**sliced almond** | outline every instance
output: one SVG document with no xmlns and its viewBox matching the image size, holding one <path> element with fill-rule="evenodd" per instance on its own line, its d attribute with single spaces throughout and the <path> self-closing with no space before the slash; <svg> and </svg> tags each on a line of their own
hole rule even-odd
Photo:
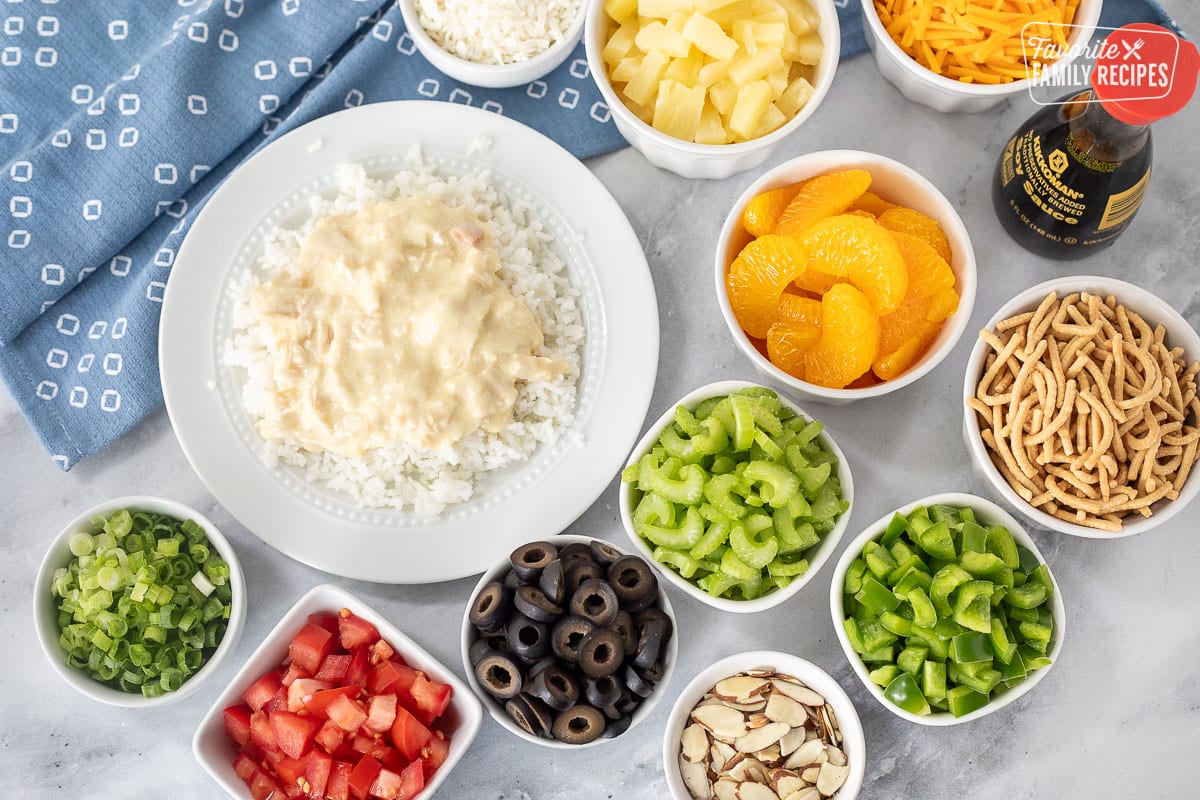
<svg viewBox="0 0 1200 800">
<path fill-rule="evenodd" d="M 709 770 L 715 774 L 720 773 L 724 768 L 728 761 L 728 757 L 722 751 L 718 749 L 718 746 L 724 746 L 719 743 L 715 743 L 710 747 L 709 760 Z"/>
<path fill-rule="evenodd" d="M 776 674 L 774 669 L 769 667 L 762 667 L 754 668 L 746 670 L 746 674 L 752 677 L 761 678 L 770 678 Z"/>
<path fill-rule="evenodd" d="M 745 713 L 753 713 L 762 712 L 766 705 L 768 699 L 760 697 L 761 698 L 753 699 L 748 703 L 738 703 L 727 701 L 718 701 L 729 707 L 736 709 Z"/>
<path fill-rule="evenodd" d="M 747 779 L 747 771 L 750 765 L 750 760 L 744 754 L 738 753 L 728 760 L 723 769 L 718 775 L 718 780 L 726 778 L 735 782 L 739 783 Z"/>
<path fill-rule="evenodd" d="M 834 766 L 845 766 L 848 762 L 846 755 L 842 750 L 832 745 L 826 745 L 826 751 L 828 758 L 828 762 Z"/>
<path fill-rule="evenodd" d="M 803 705 L 814 707 L 822 707 L 826 702 L 821 695 L 805 686 L 776 677 L 771 679 L 774 689 Z"/>
<path fill-rule="evenodd" d="M 763 763 L 752 757 L 748 757 L 746 761 L 748 765 L 746 769 L 746 773 L 747 779 L 764 785 L 769 783 L 768 769 Z"/>
<path fill-rule="evenodd" d="M 805 767 L 816 762 L 817 757 L 824 749 L 825 744 L 816 738 L 807 740 L 788 757 L 784 765 L 788 769 Z"/>
<path fill-rule="evenodd" d="M 711 800 L 713 793 L 706 766 L 702 763 L 690 761 L 681 756 L 679 760 L 679 767 L 682 779 L 690 794 L 697 800 Z"/>
<path fill-rule="evenodd" d="M 691 719 L 705 728 L 715 737 L 724 741 L 731 742 L 746 735 L 747 729 L 743 714 L 734 709 L 721 705 L 707 705 L 692 710 Z"/>
<path fill-rule="evenodd" d="M 806 731 L 804 728 L 796 727 L 790 730 L 788 734 L 781 738 L 780 743 L 781 755 L 785 757 L 788 756 L 801 746 L 806 739 Z"/>
<path fill-rule="evenodd" d="M 770 787 L 763 784 L 747 781 L 738 785 L 737 792 L 737 796 L 738 800 L 781 800 L 778 796 Z"/>
<path fill-rule="evenodd" d="M 689 762 L 698 763 L 704 761 L 709 749 L 709 738 L 705 729 L 700 724 L 693 724 L 686 727 L 681 736 L 681 748 L 682 756 Z"/>
<path fill-rule="evenodd" d="M 746 724 L 751 730 L 763 727 L 773 721 L 763 713 L 756 713 L 750 715 L 747 719 Z"/>
<path fill-rule="evenodd" d="M 770 771 L 769 775 L 772 787 L 780 797 L 784 798 L 808 786 L 797 773 L 791 770 L 778 768 Z"/>
<path fill-rule="evenodd" d="M 713 694 L 722 700 L 735 703 L 746 704 L 764 693 L 771 685 L 770 681 L 764 678 L 753 677 L 748 675 L 737 675 L 720 681 L 713 687 Z M 825 702 L 821 700 L 817 705 Z"/>
<path fill-rule="evenodd" d="M 717 800 L 737 800 L 737 792 L 738 783 L 731 780 L 723 779 L 715 782 L 713 785 L 714 794 Z"/>
<path fill-rule="evenodd" d="M 844 784 L 849 774 L 851 768 L 847 765 L 837 766 L 827 762 L 821 766 L 818 777 L 815 783 L 816 787 L 821 794 L 827 797 L 834 795 Z"/>
<path fill-rule="evenodd" d="M 792 729 L 785 723 L 774 722 L 750 731 L 735 741 L 735 746 L 741 753 L 753 753 L 766 748 L 776 743 Z"/>
<path fill-rule="evenodd" d="M 811 784 L 815 784 L 820 774 L 820 767 L 808 767 L 801 774 L 802 779 Z"/>
<path fill-rule="evenodd" d="M 814 787 L 809 786 L 790 795 L 782 800 L 820 800 L 821 795 L 818 790 Z"/>
<path fill-rule="evenodd" d="M 787 723 L 790 727 L 802 727 L 808 722 L 808 716 L 803 706 L 793 699 L 781 692 L 772 692 L 767 701 L 763 714 L 772 721 Z"/>
<path fill-rule="evenodd" d="M 752 754 L 755 759 L 770 767 L 779 762 L 781 758 L 778 742 L 768 747 Z"/>
</svg>

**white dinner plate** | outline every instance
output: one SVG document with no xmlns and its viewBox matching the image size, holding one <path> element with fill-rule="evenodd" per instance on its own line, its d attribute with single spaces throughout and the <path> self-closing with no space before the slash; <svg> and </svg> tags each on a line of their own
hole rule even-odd
<svg viewBox="0 0 1200 800">
<path fill-rule="evenodd" d="M 389 583 L 421 583 L 448 580 L 482 572 L 521 543 L 558 534 L 594 502 L 620 469 L 644 421 L 655 381 L 659 338 L 657 306 L 650 273 L 638 239 L 616 202 L 593 174 L 568 152 L 539 133 L 497 114 L 443 102 L 390 102 L 364 106 L 323 117 L 293 131 L 256 154 L 230 176 L 198 216 L 176 258 L 165 295 L 160 331 L 160 372 L 168 414 L 187 459 L 214 496 L 240 523 L 281 552 L 319 569 L 350 578 Z M 375 178 L 404 168 L 416 144 L 425 160 L 443 174 L 490 172 L 489 180 L 517 200 L 533 204 L 553 235 L 577 289 L 586 330 L 575 420 L 554 443 L 540 447 L 527 462 L 491 473 L 477 483 L 474 496 L 436 518 L 359 506 L 346 494 L 312 485 L 293 467 L 269 467 L 261 455 L 262 443 L 240 401 L 240 377 L 222 360 L 231 325 L 232 281 L 245 274 L 262 253 L 264 233 L 278 226 L 298 224 L 307 214 L 307 197 L 332 191 L 337 164 L 359 163 Z"/>
</svg>

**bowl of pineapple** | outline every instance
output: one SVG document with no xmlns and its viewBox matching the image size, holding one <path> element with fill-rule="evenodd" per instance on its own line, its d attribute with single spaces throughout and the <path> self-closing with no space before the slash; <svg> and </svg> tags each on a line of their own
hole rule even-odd
<svg viewBox="0 0 1200 800">
<path fill-rule="evenodd" d="M 654 165 L 690 178 L 723 178 L 763 163 L 785 137 L 800 127 L 816 110 L 831 87 L 840 54 L 840 29 L 834 0 L 590 0 L 584 36 L 589 66 L 622 135 Z"/>
</svg>

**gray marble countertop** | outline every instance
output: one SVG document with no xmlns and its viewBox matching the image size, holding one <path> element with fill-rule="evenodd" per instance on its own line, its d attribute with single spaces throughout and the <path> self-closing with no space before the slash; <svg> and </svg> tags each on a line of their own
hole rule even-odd
<svg viewBox="0 0 1200 800">
<path fill-rule="evenodd" d="M 110 450 L 62 475 L 42 450 L 9 397 L 0 395 L 0 452 L 5 456 L 0 494 L 0 642 L 10 676 L 0 700 L 0 768 L 12 796 L 73 798 L 218 798 L 224 795 L 191 756 L 194 727 L 224 684 L 288 607 L 311 586 L 327 581 L 343 586 L 379 610 L 459 673 L 458 624 L 475 579 L 412 588 L 367 584 L 331 577 L 283 557 L 234 521 L 211 497 L 189 467 L 161 410 Z M 1029 695 L 984 719 L 953 728 L 924 728 L 905 722 L 881 707 L 854 676 L 834 636 L 827 601 L 832 562 L 790 602 L 753 616 L 722 614 L 672 589 L 684 645 L 666 697 L 641 726 L 604 747 L 572 752 L 548 751 L 518 740 L 488 718 L 470 753 L 443 785 L 439 797 L 478 800 L 657 800 L 668 796 L 660 762 L 662 728 L 673 699 L 693 674 L 720 657 L 748 649 L 780 649 L 811 659 L 841 682 L 857 706 L 866 732 L 869 761 L 862 797 L 952 800 L 963 798 L 1194 798 L 1200 743 L 1200 503 L 1149 535 L 1110 542 L 1034 533 L 1062 587 L 1069 619 L 1061 660 Z M 105 499 L 135 492 L 181 499 L 209 516 L 234 542 L 248 579 L 250 599 L 245 632 L 235 652 L 196 695 L 160 709 L 133 711 L 96 704 L 73 692 L 47 666 L 35 640 L 31 606 L 32 579 L 49 541 L 80 509 Z M 1060 264 L 1030 256 L 1007 238 L 994 218 L 988 194 L 992 172 L 1004 141 L 1034 109 L 1026 98 L 978 116 L 942 116 L 904 101 L 866 56 L 843 64 L 834 88 L 815 117 L 775 153 L 772 163 L 822 148 L 855 148 L 879 152 L 908 164 L 937 184 L 958 208 L 973 238 L 979 262 L 979 290 L 970 330 L 978 329 L 1012 294 L 1041 280 L 1074 272 L 1108 275 L 1136 282 L 1171 302 L 1200 327 L 1200 298 L 1195 261 L 1200 241 L 1200 101 L 1155 127 L 1156 167 L 1150 191 L 1134 226 L 1109 250 L 1084 262 Z M 646 249 L 657 287 L 663 344 L 650 418 L 695 386 L 717 379 L 755 377 L 720 321 L 711 286 L 711 253 L 726 212 L 759 170 L 720 181 L 687 181 L 653 168 L 634 150 L 625 150 L 590 163 L 629 216 Z M 970 346 L 969 332 L 949 357 L 925 379 L 890 396 L 839 408 L 814 407 L 846 452 L 858 491 L 847 538 L 899 504 L 943 490 L 986 491 L 971 475 L 960 435 L 959 385 Z M 623 542 L 614 483 L 569 530 Z M 1173 4 L 1185 29 L 1200 30 L 1200 8 L 1180 0 Z"/>
</svg>

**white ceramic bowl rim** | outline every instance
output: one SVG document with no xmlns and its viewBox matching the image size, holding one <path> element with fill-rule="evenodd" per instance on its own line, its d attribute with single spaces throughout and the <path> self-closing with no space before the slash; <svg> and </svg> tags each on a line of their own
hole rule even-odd
<svg viewBox="0 0 1200 800">
<path fill-rule="evenodd" d="M 167 704 L 182 699 L 198 689 L 216 670 L 240 639 L 246 612 L 246 592 L 244 576 L 236 554 L 228 540 L 207 517 L 183 503 L 165 498 L 146 495 L 132 495 L 112 499 L 92 506 L 80 513 L 55 537 L 42 560 L 35 580 L 33 606 L 37 636 L 43 651 L 54 670 L 71 686 L 88 697 L 110 705 L 131 708 L 142 708 Z M 229 620 L 221 640 L 206 662 L 175 691 L 151 698 L 105 685 L 65 663 L 65 654 L 58 641 L 60 633 L 51 588 L 54 572 L 72 559 L 68 546 L 69 537 L 80 531 L 94 531 L 93 517 L 107 516 L 121 509 L 144 510 L 167 515 L 180 520 L 191 519 L 202 527 L 212 547 L 229 565 L 232 596 Z"/>
<path fill-rule="evenodd" d="M 966 723 L 994 712 L 1012 703 L 1033 689 L 1059 661 L 1066 634 L 1066 615 L 1060 587 L 1051 569 L 1050 576 L 1055 592 L 1050 600 L 1054 629 L 1049 655 L 1053 662 L 1012 688 L 999 690 L 986 705 L 960 717 L 955 717 L 947 711 L 921 716 L 901 709 L 885 698 L 882 689 L 869 679 L 869 670 L 850 644 L 843 626 L 845 616 L 842 588 L 849 566 L 861 552 L 866 543 L 881 536 L 895 513 L 906 514 L 918 506 L 941 504 L 970 507 L 984 518 L 1007 527 L 1018 544 L 1027 548 L 1049 569 L 1049 563 L 1023 525 L 1003 508 L 984 498 L 962 492 L 948 492 L 933 495 L 910 502 L 888 513 L 868 526 L 848 544 L 836 566 L 830 588 L 830 609 L 836 635 L 849 662 L 855 673 L 877 701 L 896 716 L 921 725 L 937 727 Z"/>
<path fill-rule="evenodd" d="M 740 613 L 753 613 L 774 607 L 796 594 L 813 579 L 833 554 L 847 529 L 854 506 L 854 483 L 846 456 L 826 428 L 818 437 L 818 441 L 838 458 L 837 478 L 841 481 L 843 497 L 850 506 L 838 519 L 833 529 L 824 535 L 811 552 L 809 568 L 805 574 L 795 579 L 786 588 L 774 590 L 752 600 L 736 600 L 711 596 L 670 568 L 654 560 L 649 545 L 633 530 L 631 500 L 633 485 L 622 483 L 619 489 L 619 510 L 626 534 L 640 555 L 663 577 L 689 595 L 715 608 Z M 656 445 L 659 436 L 673 421 L 675 408 L 680 405 L 693 409 L 701 402 L 712 397 L 724 396 L 745 388 L 770 388 L 748 381 L 730 380 L 710 383 L 697 388 L 669 406 L 637 443 L 626 465 L 631 466 Z M 796 413 L 810 420 L 820 420 L 783 395 L 776 392 L 780 401 Z"/>
<path fill-rule="evenodd" d="M 979 435 L 975 412 L 964 402 L 974 395 L 989 347 L 981 340 L 976 340 L 968 359 L 963 389 L 964 437 L 973 460 L 999 494 L 1019 513 L 1041 527 L 1085 538 L 1108 539 L 1123 538 L 1143 533 L 1165 523 L 1185 509 L 1200 493 L 1200 469 L 1193 470 L 1176 500 L 1159 502 L 1151 518 L 1136 516 L 1125 519 L 1121 532 L 1107 532 L 1062 520 L 1032 506 L 1019 496 L 995 466 Z M 1169 327 L 1168 338 L 1173 346 L 1185 346 L 1185 358 L 1200 359 L 1200 335 L 1174 307 L 1148 290 L 1119 279 L 1090 275 L 1081 275 L 1051 279 L 1024 290 L 999 308 L 984 327 L 991 331 L 1002 320 L 1034 308 L 1053 290 L 1061 297 L 1076 291 L 1088 291 L 1115 295 L 1119 302 L 1131 304 L 1153 324 L 1163 324 Z M 1156 320 L 1140 310 L 1153 305 Z"/>
</svg>

